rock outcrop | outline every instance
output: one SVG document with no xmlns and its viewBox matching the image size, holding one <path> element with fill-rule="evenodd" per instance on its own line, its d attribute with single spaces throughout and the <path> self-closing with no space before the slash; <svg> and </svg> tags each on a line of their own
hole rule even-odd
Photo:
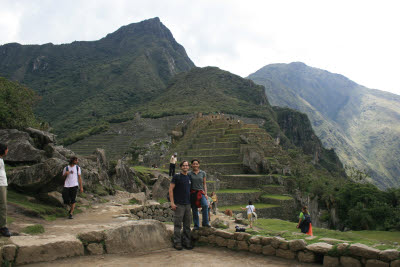
<svg viewBox="0 0 400 267">
<path fill-rule="evenodd" d="M 40 195 L 42 200 L 49 198 L 47 193 L 55 191 L 61 191 L 64 181 L 62 174 L 63 169 L 68 163 L 68 158 L 78 155 L 62 146 L 57 146 L 55 136 L 50 133 L 31 128 L 29 128 L 24 131 L 13 129 L 4 129 L 0 130 L 0 141 L 8 144 L 9 150 L 8 154 L 4 159 L 6 164 L 13 166 L 13 168 L 7 172 L 9 186 L 21 191 Z M 139 192 L 144 191 L 148 192 L 146 185 L 136 177 L 134 171 L 124 162 L 119 162 L 116 169 L 116 173 L 111 179 L 109 176 L 109 165 L 104 150 L 98 148 L 92 156 L 82 157 L 78 156 L 79 160 L 78 164 L 82 172 L 83 184 L 85 191 L 96 191 L 100 187 L 105 188 L 107 192 L 115 185 L 125 189 L 130 192 Z"/>
</svg>

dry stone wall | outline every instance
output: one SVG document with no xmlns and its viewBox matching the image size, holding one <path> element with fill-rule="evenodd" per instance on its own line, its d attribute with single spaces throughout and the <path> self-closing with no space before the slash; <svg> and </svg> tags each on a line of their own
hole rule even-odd
<svg viewBox="0 0 400 267">
<path fill-rule="evenodd" d="M 140 206 L 130 209 L 131 216 L 135 219 L 152 219 L 157 220 L 163 222 L 172 222 L 173 220 L 174 212 L 171 210 L 169 201 L 168 203 Z"/>
<path fill-rule="evenodd" d="M 237 250 L 247 251 L 268 256 L 275 256 L 287 259 L 294 259 L 302 263 L 320 263 L 326 266 L 347 266 L 351 267 L 360 266 L 388 266 L 400 266 L 400 252 L 394 249 L 390 249 L 382 251 L 362 244 L 354 244 L 342 243 L 335 245 L 321 242 L 308 245 L 303 239 L 293 240 L 286 240 L 280 237 L 271 237 L 253 236 L 247 233 L 233 233 L 226 231 L 213 228 L 200 228 L 200 230 L 192 233 L 193 238 L 199 242 L 221 247 L 226 247 L 230 249 Z"/>
</svg>

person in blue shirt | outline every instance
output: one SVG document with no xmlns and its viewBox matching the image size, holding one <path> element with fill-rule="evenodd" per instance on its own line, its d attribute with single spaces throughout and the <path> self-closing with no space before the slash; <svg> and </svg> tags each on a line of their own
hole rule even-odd
<svg viewBox="0 0 400 267">
<path fill-rule="evenodd" d="M 191 215 L 190 192 L 191 186 L 191 178 L 188 173 L 189 169 L 189 161 L 182 161 L 180 164 L 181 172 L 174 175 L 171 181 L 169 189 L 169 195 L 171 204 L 171 208 L 174 212 L 174 235 L 173 240 L 174 244 L 174 248 L 181 251 L 183 247 L 187 249 L 192 249 L 191 239 L 190 235 Z M 183 230 L 181 235 L 182 224 L 183 222 Z"/>
</svg>

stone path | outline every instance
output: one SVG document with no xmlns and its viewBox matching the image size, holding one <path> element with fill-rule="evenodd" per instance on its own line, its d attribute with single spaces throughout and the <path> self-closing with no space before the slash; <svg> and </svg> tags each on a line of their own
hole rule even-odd
<svg viewBox="0 0 400 267">
<path fill-rule="evenodd" d="M 274 257 L 268 257 L 247 252 L 238 252 L 227 249 L 208 247 L 197 247 L 192 250 L 177 251 L 173 249 L 169 249 L 148 253 L 124 255 L 113 255 L 91 256 L 79 257 L 64 259 L 46 263 L 23 265 L 29 267 L 48 267 L 52 266 L 65 267 L 74 266 L 78 267 L 117 266 L 172 266 L 176 267 L 199 266 L 222 266 L 226 267 L 243 266 L 274 266 L 278 267 L 295 266 L 320 266 L 322 265 L 300 263 L 294 260 L 287 260 Z"/>
</svg>

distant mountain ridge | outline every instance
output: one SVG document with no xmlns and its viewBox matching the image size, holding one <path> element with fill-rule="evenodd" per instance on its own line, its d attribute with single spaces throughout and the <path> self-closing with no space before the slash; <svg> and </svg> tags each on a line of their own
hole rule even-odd
<svg viewBox="0 0 400 267">
<path fill-rule="evenodd" d="M 258 84 L 265 86 L 266 93 L 272 105 L 287 107 L 306 113 L 309 117 L 317 134 L 325 146 L 334 148 L 342 162 L 346 165 L 369 171 L 375 184 L 382 188 L 400 186 L 400 164 L 397 159 L 400 155 L 400 130 L 398 126 L 400 122 L 400 96 L 376 90 L 369 89 L 356 83 L 341 75 L 308 66 L 303 63 L 296 62 L 289 64 L 274 64 L 265 66 L 248 77 Z"/>
<path fill-rule="evenodd" d="M 195 66 L 187 55 L 185 49 L 175 41 L 170 31 L 160 21 L 158 17 L 125 26 L 97 41 L 77 41 L 70 44 L 55 45 L 51 44 L 37 45 L 22 45 L 13 43 L 0 46 L 0 75 L 25 84 L 36 91 L 42 98 L 36 109 L 37 114 L 52 125 L 59 136 L 64 137 L 71 133 L 110 121 L 116 115 L 136 105 L 147 102 L 164 90 L 169 79 L 177 73 L 189 70 Z"/>
</svg>

